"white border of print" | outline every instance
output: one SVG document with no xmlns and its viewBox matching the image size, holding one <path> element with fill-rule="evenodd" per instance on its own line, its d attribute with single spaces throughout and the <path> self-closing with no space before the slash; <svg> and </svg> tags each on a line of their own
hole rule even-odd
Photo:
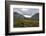
<svg viewBox="0 0 46 36">
<path fill-rule="evenodd" d="M 9 28 L 10 32 L 21 32 L 32 31 L 41 31 L 43 26 L 42 25 L 42 6 L 33 6 L 27 5 L 29 6 L 25 5 L 26 6 L 22 5 L 10 5 L 10 30 Z M 39 10 L 39 27 L 28 27 L 18 28 L 14 28 L 13 25 L 13 8 L 38 8 Z"/>
</svg>

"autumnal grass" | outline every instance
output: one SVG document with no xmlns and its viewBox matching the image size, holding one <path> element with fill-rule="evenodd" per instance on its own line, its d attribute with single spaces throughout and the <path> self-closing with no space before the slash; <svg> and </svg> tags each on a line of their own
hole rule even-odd
<svg viewBox="0 0 46 36">
<path fill-rule="evenodd" d="M 14 23 L 14 27 L 38 27 L 39 25 L 39 20 L 34 19 L 36 20 L 32 19 L 16 19 Z"/>
</svg>

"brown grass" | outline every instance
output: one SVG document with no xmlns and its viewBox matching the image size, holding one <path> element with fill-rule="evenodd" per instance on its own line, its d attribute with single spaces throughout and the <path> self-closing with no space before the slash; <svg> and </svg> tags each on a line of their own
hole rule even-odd
<svg viewBox="0 0 46 36">
<path fill-rule="evenodd" d="M 39 25 L 39 21 L 38 20 L 28 19 L 16 19 L 15 22 L 16 24 L 13 25 L 16 27 L 38 27 Z"/>
</svg>

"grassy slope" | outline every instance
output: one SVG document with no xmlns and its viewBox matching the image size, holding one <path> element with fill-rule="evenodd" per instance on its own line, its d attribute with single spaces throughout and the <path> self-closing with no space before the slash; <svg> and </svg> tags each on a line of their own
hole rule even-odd
<svg viewBox="0 0 46 36">
<path fill-rule="evenodd" d="M 15 21 L 16 25 L 15 23 L 14 27 L 35 27 L 39 26 L 39 21 L 38 20 L 28 19 L 16 19 L 16 23 Z"/>
</svg>

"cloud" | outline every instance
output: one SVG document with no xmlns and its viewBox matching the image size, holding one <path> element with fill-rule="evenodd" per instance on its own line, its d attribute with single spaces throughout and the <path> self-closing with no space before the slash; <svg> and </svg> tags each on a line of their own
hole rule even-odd
<svg viewBox="0 0 46 36">
<path fill-rule="evenodd" d="M 38 13 L 39 13 L 39 9 L 31 8 L 14 8 L 13 10 L 14 12 L 18 12 L 20 14 L 24 15 L 26 17 L 30 17 L 35 14 Z"/>
</svg>

